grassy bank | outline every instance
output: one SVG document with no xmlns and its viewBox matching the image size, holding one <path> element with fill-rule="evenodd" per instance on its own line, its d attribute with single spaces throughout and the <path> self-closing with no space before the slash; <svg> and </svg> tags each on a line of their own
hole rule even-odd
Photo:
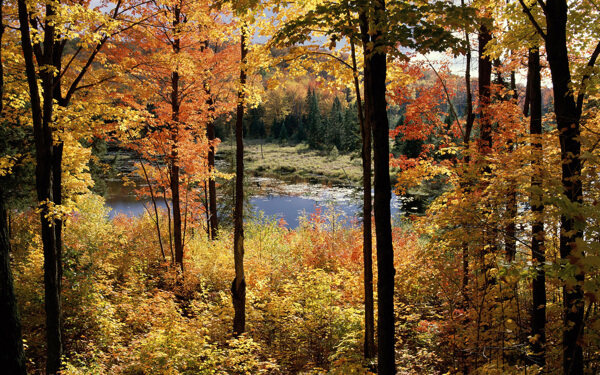
<svg viewBox="0 0 600 375">
<path fill-rule="evenodd" d="M 362 174 L 361 159 L 355 155 L 348 154 L 344 155 L 322 151 L 310 150 L 306 144 L 289 145 L 274 143 L 263 143 L 259 140 L 245 140 L 245 169 L 255 176 L 268 177 L 275 177 L 292 182 L 302 181 L 338 185 L 352 185 L 359 186 Z M 222 154 L 225 159 L 229 159 L 233 154 L 236 148 L 227 140 L 220 145 L 218 153 Z"/>
</svg>

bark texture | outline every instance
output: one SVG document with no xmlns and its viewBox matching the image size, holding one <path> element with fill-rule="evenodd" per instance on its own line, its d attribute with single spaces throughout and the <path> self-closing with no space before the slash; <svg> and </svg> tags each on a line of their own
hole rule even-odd
<svg viewBox="0 0 600 375">
<path fill-rule="evenodd" d="M 532 282 L 532 302 L 531 333 L 532 339 L 530 360 L 541 367 L 545 366 L 545 349 L 546 337 L 545 333 L 546 317 L 546 300 L 545 271 L 543 267 L 545 260 L 544 235 L 544 227 L 543 214 L 544 210 L 542 186 L 543 181 L 541 173 L 542 163 L 542 146 L 540 138 L 542 134 L 542 106 L 539 49 L 529 49 L 528 78 L 530 90 L 529 94 L 530 114 L 531 112 L 530 123 L 531 147 L 533 172 L 531 178 L 531 194 L 530 203 L 533 216 L 531 223 L 532 232 L 531 239 L 532 260 L 537 272 Z"/>
<path fill-rule="evenodd" d="M 363 188 L 363 255 L 365 322 L 364 357 L 368 359 L 374 358 L 376 353 L 375 342 L 374 309 L 373 282 L 372 249 L 372 189 L 371 178 L 372 170 L 371 165 L 372 161 L 371 132 L 371 127 L 365 112 L 367 106 L 363 109 L 354 42 L 351 40 L 351 50 L 353 67 L 355 91 L 357 99 L 357 104 L 362 144 L 362 151 L 361 151 L 363 174 L 362 178 Z M 359 17 L 361 36 L 363 47 L 367 45 L 369 41 L 367 16 L 364 10 L 361 10 Z M 350 23 L 350 12 L 348 7 L 348 17 Z M 365 77 L 365 82 L 370 78 Z"/>
<path fill-rule="evenodd" d="M 9 374 L 22 375 L 26 374 L 25 359 L 20 320 L 16 298 L 14 293 L 13 278 L 10 263 L 10 239 L 7 218 L 7 213 L 4 201 L 4 192 L 0 188 L 0 338 L 0 367 Z M 4 24 L 3 5 L 3 0 L 0 0 L 0 61 L 2 61 L 2 40 L 5 28 Z M 0 114 L 2 113 L 3 105 L 4 79 L 3 65 L 0 63 Z"/>
<path fill-rule="evenodd" d="M 245 64 L 248 51 L 247 44 L 247 26 L 243 24 L 241 30 L 241 60 L 242 66 L 240 72 L 240 88 L 238 94 L 238 101 L 236 119 L 236 172 L 235 195 L 234 220 L 234 256 L 235 278 L 232 283 L 231 289 L 233 302 L 234 311 L 233 332 L 236 337 L 245 331 L 245 303 L 246 287 L 244 271 L 244 233 L 243 229 L 244 175 L 244 159 L 243 126 L 244 104 L 245 99 L 244 88 L 246 81 L 246 71 Z"/>
<path fill-rule="evenodd" d="M 60 241 L 56 236 L 61 234 L 61 229 L 54 226 L 62 226 L 61 221 L 56 222 L 49 214 L 49 205 L 60 200 L 60 186 L 54 187 L 55 182 L 60 183 L 60 176 L 55 177 L 54 173 L 60 170 L 60 166 L 55 167 L 60 158 L 55 157 L 55 146 L 53 142 L 53 132 L 52 125 L 53 109 L 52 105 L 56 81 L 53 74 L 48 70 L 44 71 L 39 74 L 42 84 L 42 92 L 38 87 L 38 81 L 33 54 L 34 48 L 30 34 L 28 9 L 25 0 L 18 0 L 18 14 L 21 38 L 21 45 L 25 62 L 25 70 L 29 89 L 36 157 L 36 184 L 37 198 L 41 208 L 40 213 L 41 233 L 44 258 L 44 273 L 47 351 L 46 374 L 55 374 L 59 372 L 62 353 L 61 309 L 61 281 L 62 269 Z M 44 27 L 44 35 L 43 46 L 34 45 L 39 50 L 38 64 L 43 65 L 51 65 L 56 62 L 55 49 L 55 29 L 53 23 L 49 19 L 55 15 L 53 4 L 49 3 L 46 7 L 46 19 Z"/>
<path fill-rule="evenodd" d="M 561 181 L 565 196 L 572 203 L 579 206 L 583 201 L 583 191 L 581 177 L 582 165 L 580 157 L 581 153 L 580 130 L 580 112 L 573 93 L 569 87 L 571 83 L 567 45 L 566 30 L 568 7 L 566 0 L 547 0 L 545 9 L 547 29 L 546 42 L 547 57 L 551 72 L 553 87 L 555 114 L 558 128 L 561 151 L 562 173 Z M 574 265 L 584 256 L 576 241 L 582 240 L 585 223 L 585 219 L 577 217 L 571 213 L 562 213 L 560 223 L 560 257 L 572 264 L 577 270 L 575 277 L 577 283 L 574 287 L 564 286 L 563 291 L 564 324 L 563 343 L 563 373 L 568 374 L 583 374 L 583 357 L 582 340 L 584 324 L 583 269 Z"/>
<path fill-rule="evenodd" d="M 16 298 L 14 293 L 13 280 L 10 264 L 10 246 L 6 216 L 6 210 L 4 204 L 4 198 L 0 190 L 0 338 L 0 367 L 8 374 L 12 374 L 19 375 L 26 374 L 25 359 L 22 337 L 20 320 Z"/>
<path fill-rule="evenodd" d="M 395 271 L 393 261 L 393 248 L 391 226 L 390 202 L 391 198 L 391 183 L 389 173 L 389 129 L 386 100 L 386 47 L 385 36 L 382 30 L 386 20 L 385 0 L 375 0 L 371 3 L 373 19 L 369 24 L 374 25 L 374 29 L 368 31 L 374 48 L 366 50 L 365 69 L 365 89 L 367 122 L 372 126 L 374 157 L 374 207 L 378 278 L 377 286 L 378 294 L 378 323 L 377 327 L 378 357 L 378 374 L 396 374 L 395 356 L 394 293 L 394 281 Z"/>
<path fill-rule="evenodd" d="M 180 98 L 179 91 L 180 77 L 177 71 L 171 72 L 171 83 L 172 87 L 171 94 L 171 109 L 172 113 L 171 136 L 172 143 L 171 150 L 171 156 L 169 161 L 170 183 L 172 203 L 173 221 L 173 241 L 176 264 L 180 267 L 182 274 L 184 269 L 183 260 L 183 242 L 181 212 L 180 187 L 180 169 L 178 161 L 178 134 L 179 120 Z M 175 6 L 173 10 L 173 32 L 177 33 L 181 16 L 179 7 Z M 180 39 L 176 37 L 173 41 L 173 51 L 176 55 L 180 50 Z"/>
</svg>

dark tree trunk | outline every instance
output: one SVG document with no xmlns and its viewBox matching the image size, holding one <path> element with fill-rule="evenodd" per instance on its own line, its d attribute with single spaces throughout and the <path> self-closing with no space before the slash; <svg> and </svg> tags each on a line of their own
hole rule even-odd
<svg viewBox="0 0 600 375">
<path fill-rule="evenodd" d="M 171 133 L 172 145 L 170 161 L 170 183 L 172 203 L 173 223 L 173 241 L 176 264 L 180 267 L 182 274 L 184 270 L 183 259 L 183 243 L 180 201 L 180 170 L 178 156 L 178 137 L 180 100 L 179 93 L 179 83 L 180 79 L 178 71 L 173 71 L 171 75 L 171 83 L 172 87 L 171 96 L 172 123 L 171 128 Z M 173 31 L 176 32 L 180 22 L 180 10 L 178 6 L 175 6 L 173 12 Z M 173 50 L 176 55 L 180 50 L 180 39 L 176 37 L 173 41 Z"/>
<path fill-rule="evenodd" d="M 566 30 L 568 7 L 566 0 L 548 0 L 546 4 L 546 21 L 547 27 L 546 50 L 552 78 L 554 98 L 554 105 L 561 149 L 562 183 L 564 193 L 569 201 L 577 206 L 583 202 L 583 193 L 581 177 L 582 167 L 580 156 L 581 152 L 580 133 L 580 110 L 577 106 L 573 92 L 569 87 L 571 80 L 567 47 Z M 563 346 L 563 370 L 565 374 L 583 374 L 583 357 L 582 342 L 584 323 L 584 302 L 582 285 L 584 277 L 582 267 L 574 266 L 578 270 L 575 276 L 577 283 L 573 286 L 567 286 L 563 287 L 564 321 Z M 582 241 L 585 219 L 568 213 L 562 213 L 560 222 L 560 257 L 574 265 L 578 263 L 584 255 L 576 242 Z"/>
<path fill-rule="evenodd" d="M 485 158 L 491 151 L 493 143 L 492 136 L 492 123 L 489 111 L 489 107 L 491 103 L 491 90 L 492 60 L 485 53 L 488 42 L 492 40 L 492 35 L 486 24 L 487 20 L 484 20 L 480 27 L 478 36 L 479 48 L 478 67 L 479 81 L 478 85 L 479 113 L 480 137 L 478 141 L 478 148 L 479 154 L 482 158 L 480 171 L 483 177 L 492 172 Z M 492 281 L 489 276 L 489 271 L 493 266 L 487 259 L 486 254 L 490 253 L 492 248 L 495 244 L 494 231 L 489 228 L 487 224 L 492 223 L 485 223 L 482 232 L 482 242 L 479 248 L 479 257 L 483 271 L 482 273 L 484 280 L 480 285 L 482 292 Z M 485 204 L 484 210 L 489 213 L 493 209 L 489 204 Z M 486 183 L 484 178 L 479 188 L 483 192 Z"/>
<path fill-rule="evenodd" d="M 395 374 L 395 336 L 394 313 L 394 278 L 395 274 L 392 235 L 390 206 L 391 194 L 391 185 L 389 171 L 389 129 L 386 104 L 386 67 L 385 37 L 382 30 L 385 23 L 385 0 L 374 0 L 372 4 L 373 18 L 369 24 L 374 25 L 375 29 L 370 31 L 373 48 L 366 50 L 365 69 L 365 97 L 367 121 L 372 128 L 374 155 L 374 207 L 378 278 L 377 288 L 378 292 L 378 324 L 377 328 L 378 348 L 378 374 Z"/>
<path fill-rule="evenodd" d="M 479 43 L 479 62 L 478 66 L 479 82 L 478 87 L 480 108 L 479 106 L 480 120 L 480 140 L 479 149 L 482 154 L 487 154 L 491 151 L 492 145 L 492 129 L 490 115 L 488 112 L 489 105 L 491 101 L 491 92 L 490 88 L 491 84 L 492 62 L 490 58 L 484 55 L 487 44 L 492 38 L 490 31 L 484 23 L 480 28 L 478 37 Z"/>
<path fill-rule="evenodd" d="M 516 217 L 518 212 L 517 208 L 517 191 L 516 193 L 517 182 L 512 178 L 509 179 L 508 195 L 506 205 L 506 217 L 508 221 L 505 230 L 506 233 L 505 238 L 505 252 L 507 261 L 510 262 L 514 261 L 516 255 L 517 245 L 517 234 Z M 516 104 L 518 97 L 515 74 L 513 70 L 510 76 L 510 88 L 513 93 L 512 98 Z M 514 139 L 508 139 L 508 148 L 509 152 L 513 152 L 515 146 Z"/>
<path fill-rule="evenodd" d="M 240 89 L 238 93 L 238 100 L 236 118 L 236 173 L 235 196 L 234 221 L 234 256 L 235 278 L 232 283 L 231 290 L 234 310 L 233 333 L 236 337 L 245 331 L 245 303 L 246 287 L 244 271 L 244 243 L 243 220 L 243 209 L 244 193 L 243 189 L 244 181 L 244 161 L 243 126 L 244 104 L 245 99 L 244 88 L 246 81 L 246 56 L 248 52 L 246 37 L 248 31 L 245 22 L 241 28 L 241 57 L 242 67 L 240 71 Z"/>
<path fill-rule="evenodd" d="M 173 241 L 175 256 L 175 261 L 182 271 L 184 270 L 183 261 L 183 256 L 182 227 L 180 200 L 180 169 L 178 163 L 178 153 L 176 148 L 176 144 L 174 144 L 171 154 L 170 167 L 170 183 L 172 203 L 173 223 Z M 173 139 L 177 138 L 177 133 L 175 130 Z"/>
<path fill-rule="evenodd" d="M 210 144 L 207 157 L 208 170 L 211 175 L 215 172 L 215 151 L 214 142 L 216 138 L 215 130 L 214 115 L 215 110 L 214 105 L 215 103 L 209 86 L 205 83 L 204 90 L 208 97 L 206 103 L 208 106 L 208 112 L 211 117 L 208 122 L 206 130 L 207 139 Z M 209 239 L 213 240 L 217 239 L 218 233 L 218 220 L 217 207 L 216 184 L 214 176 L 208 180 L 207 218 L 208 233 Z M 209 45 L 207 41 L 205 45 Z"/>
<path fill-rule="evenodd" d="M 218 232 L 217 200 L 216 193 L 216 183 L 214 178 L 210 178 L 208 182 L 208 195 L 209 199 L 208 203 L 210 227 L 210 236 L 213 240 L 217 238 Z M 215 171 L 215 149 L 212 143 L 216 139 L 215 130 L 215 125 L 213 121 L 209 121 L 207 128 L 207 136 L 208 140 L 211 144 L 208 154 L 208 164 L 209 172 L 212 173 Z"/>
<path fill-rule="evenodd" d="M 3 192 L 0 192 L 0 338 L 0 367 L 8 374 L 16 374 L 14 375 L 26 374 L 25 359 L 19 314 L 13 286 L 13 280 L 10 265 L 10 246 L 4 201 Z"/>
<path fill-rule="evenodd" d="M 207 187 L 207 184 L 205 180 L 204 185 L 204 190 L 203 188 L 204 194 L 204 203 L 206 219 L 206 227 L 207 239 L 211 241 L 211 228 L 209 210 L 208 185 Z"/>
<path fill-rule="evenodd" d="M 532 283 L 532 300 L 531 335 L 533 339 L 531 345 L 531 361 L 540 366 L 545 366 L 545 349 L 546 337 L 545 333 L 546 317 L 546 295 L 544 263 L 545 259 L 543 211 L 544 211 L 542 177 L 542 144 L 540 138 L 542 134 L 542 106 L 539 50 L 531 48 L 529 52 L 528 78 L 530 91 L 529 100 L 531 111 L 530 124 L 532 168 L 530 201 L 532 213 L 531 228 L 532 226 L 531 244 L 533 265 L 536 269 L 536 274 Z"/>
<path fill-rule="evenodd" d="M 467 25 L 465 25 L 465 40 L 467 45 L 465 78 L 466 96 L 467 103 L 465 125 L 463 136 L 463 147 L 465 151 L 465 155 L 463 161 L 465 167 L 468 167 L 470 160 L 469 150 L 473 125 L 475 118 L 473 108 L 473 102 L 471 84 L 471 63 L 472 55 L 469 34 Z M 469 280 L 469 243 L 465 241 L 461 244 L 462 252 L 462 269 L 463 273 L 461 289 L 465 304 L 467 304 L 469 300 L 468 286 Z M 470 188 L 467 181 L 461 181 L 462 188 L 467 192 Z M 464 0 L 461 0 L 461 6 L 465 8 Z"/>
<path fill-rule="evenodd" d="M 53 176 L 52 174 L 53 182 L 53 199 L 55 205 L 62 205 L 62 170 L 63 148 L 64 146 L 61 140 L 57 144 L 53 145 Z M 62 232 L 64 223 L 60 217 L 54 220 L 54 226 L 56 245 L 56 259 L 58 275 L 58 291 L 61 295 L 62 287 L 62 278 L 63 274 L 62 259 Z"/>
<path fill-rule="evenodd" d="M 52 103 L 55 80 L 53 74 L 47 71 L 40 73 L 42 83 L 43 107 L 38 84 L 38 80 L 33 55 L 33 48 L 29 28 L 29 16 L 25 0 L 18 0 L 18 8 L 22 50 L 24 56 L 30 99 L 36 155 L 36 186 L 37 196 L 40 207 L 41 236 L 44 255 L 44 275 L 47 351 L 46 374 L 55 374 L 59 372 L 62 353 L 61 312 L 60 289 L 60 278 L 62 266 L 59 262 L 60 252 L 56 235 L 61 233 L 55 226 L 55 220 L 49 216 L 49 210 L 48 203 L 54 203 L 53 175 L 55 170 L 61 170 L 54 167 L 55 160 L 52 129 L 51 124 L 53 113 Z M 55 61 L 54 50 L 54 26 L 49 20 L 54 14 L 53 4 L 47 4 L 46 9 L 46 19 L 44 28 L 43 54 L 39 65 L 50 65 Z"/>
<path fill-rule="evenodd" d="M 8 374 L 22 375 L 26 374 L 25 359 L 20 320 L 16 298 L 14 293 L 13 280 L 10 263 L 10 242 L 9 227 L 7 219 L 7 211 L 4 202 L 4 193 L 0 188 L 0 338 L 0 367 Z M 3 0 L 0 0 L 0 61 L 2 61 L 2 40 L 5 28 L 4 24 L 3 7 Z M 2 114 L 3 104 L 4 80 L 3 67 L 0 63 L 0 115 Z"/>
<path fill-rule="evenodd" d="M 361 152 L 363 172 L 363 245 L 364 283 L 365 326 L 364 355 L 366 359 L 374 358 L 376 353 L 375 344 L 374 311 L 372 256 L 372 219 L 371 166 L 372 160 L 371 156 L 372 152 L 371 143 L 371 126 L 364 112 L 361 97 L 361 93 L 356 58 L 355 46 L 354 41 L 350 38 L 355 91 L 357 100 L 358 115 L 362 142 L 362 152 Z M 360 10 L 359 19 L 363 46 L 367 45 L 369 41 L 368 26 L 367 16 L 364 10 Z M 349 23 L 351 22 L 349 6 L 347 14 Z M 370 78 L 365 77 L 365 82 Z"/>
</svg>

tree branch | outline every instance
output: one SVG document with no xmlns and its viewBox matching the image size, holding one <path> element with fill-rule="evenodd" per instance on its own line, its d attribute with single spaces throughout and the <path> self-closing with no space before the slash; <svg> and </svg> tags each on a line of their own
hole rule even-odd
<svg viewBox="0 0 600 375">
<path fill-rule="evenodd" d="M 439 80 L 442 85 L 443 88 L 447 99 L 447 101 L 457 122 L 459 126 L 459 128 L 464 139 L 465 134 L 454 106 L 449 95 L 445 82 L 432 64 L 426 56 L 425 58 L 429 65 Z"/>
<path fill-rule="evenodd" d="M 532 24 L 543 39 L 546 40 L 547 36 L 531 12 L 531 9 L 525 4 L 523 0 L 519 0 L 519 3 L 522 5 L 523 11 L 528 17 Z"/>
<path fill-rule="evenodd" d="M 585 86 L 591 75 L 591 72 L 588 72 L 582 77 L 580 91 L 577 98 L 577 105 L 576 105 L 579 115 L 581 115 L 583 108 L 583 102 L 585 95 Z M 596 61 L 600 53 L 600 42 L 598 42 L 588 62 L 587 67 L 590 69 L 594 67 Z"/>
<path fill-rule="evenodd" d="M 321 55 L 332 58 L 343 64 L 346 67 L 352 70 L 353 70 L 353 67 L 345 61 L 339 57 L 338 57 L 327 52 L 315 51 L 307 51 L 303 53 L 298 55 L 297 55 L 290 59 L 284 60 L 285 61 L 292 61 L 301 57 L 308 55 Z"/>
</svg>

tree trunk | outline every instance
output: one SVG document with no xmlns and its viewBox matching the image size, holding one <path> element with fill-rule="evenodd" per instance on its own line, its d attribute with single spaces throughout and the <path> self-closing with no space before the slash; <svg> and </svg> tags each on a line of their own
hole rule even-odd
<svg viewBox="0 0 600 375">
<path fill-rule="evenodd" d="M 516 218 L 518 213 L 517 200 L 517 183 L 514 178 L 510 178 L 509 181 L 508 194 L 506 206 L 506 217 L 508 221 L 505 230 L 505 251 L 507 262 L 513 262 L 516 256 L 517 244 L 517 231 Z M 513 92 L 512 98 L 516 104 L 518 97 L 515 73 L 513 70 L 510 77 L 510 88 Z M 514 139 L 508 139 L 508 151 L 512 153 L 515 147 Z"/>
<path fill-rule="evenodd" d="M 170 183 L 172 203 L 173 223 L 173 238 L 176 264 L 180 267 L 182 274 L 184 270 L 183 257 L 182 224 L 181 219 L 180 196 L 180 182 L 179 180 L 180 170 L 178 158 L 178 144 L 179 110 L 180 106 L 179 99 L 179 81 L 180 79 L 178 71 L 173 71 L 171 75 L 171 83 L 172 87 L 171 96 L 171 105 L 172 115 L 171 134 L 172 144 L 170 162 Z M 176 5 L 173 10 L 173 30 L 176 34 L 180 21 L 180 9 Z M 173 53 L 178 54 L 180 50 L 180 39 L 176 36 L 173 41 Z"/>
<path fill-rule="evenodd" d="M 241 27 L 241 62 L 242 66 L 240 72 L 240 86 L 238 94 L 238 100 L 236 118 L 236 172 L 235 195 L 234 220 L 234 256 L 235 278 L 232 283 L 231 289 L 234 311 L 233 331 L 234 337 L 242 334 L 245 330 L 245 302 L 246 286 L 244 272 L 244 243 L 243 220 L 243 209 L 244 193 L 243 189 L 244 181 L 244 161 L 243 126 L 244 104 L 245 98 L 244 89 L 246 82 L 246 56 L 248 52 L 246 37 L 248 32 L 245 20 Z"/>
<path fill-rule="evenodd" d="M 466 113 L 465 126 L 463 136 L 463 147 L 465 151 L 465 155 L 463 160 L 464 168 L 468 167 L 470 160 L 469 150 L 472 130 L 475 117 L 473 109 L 473 102 L 471 84 L 471 62 L 472 56 L 471 47 L 468 29 L 468 25 L 465 25 L 464 29 L 466 45 L 467 45 L 466 58 L 465 83 L 466 93 Z M 461 245 L 462 255 L 462 269 L 463 273 L 461 289 L 465 305 L 468 303 L 469 299 L 468 287 L 469 281 L 469 245 L 468 241 L 464 241 Z M 461 188 L 466 192 L 470 191 L 470 187 L 467 181 L 461 180 Z M 461 6 L 465 9 L 464 0 L 461 0 Z"/>
<path fill-rule="evenodd" d="M 491 99 L 491 92 L 490 88 L 491 84 L 492 62 L 489 57 L 484 55 L 487 43 L 491 41 L 492 37 L 490 32 L 486 25 L 481 25 L 478 37 L 479 41 L 479 62 L 478 66 L 479 82 L 478 87 L 480 108 L 479 106 L 480 118 L 480 135 L 479 150 L 484 155 L 490 152 L 492 147 L 492 132 L 491 121 L 487 112 Z"/>
<path fill-rule="evenodd" d="M 0 338 L 0 367 L 9 374 L 22 375 L 26 374 L 25 359 L 20 320 L 16 298 L 14 293 L 13 280 L 10 264 L 10 243 L 9 226 L 7 220 L 7 212 L 4 202 L 4 192 L 0 189 Z M 3 7 L 3 0 L 0 0 L 0 61 L 2 61 L 2 40 L 5 28 L 4 24 Z M 3 105 L 4 81 L 4 73 L 2 64 L 0 64 L 0 114 L 2 113 Z"/>
<path fill-rule="evenodd" d="M 54 202 L 53 174 L 55 161 L 52 129 L 54 76 L 52 72 L 46 71 L 39 74 L 42 82 L 43 107 L 38 84 L 38 80 L 33 55 L 33 48 L 29 28 L 29 16 L 25 0 L 18 0 L 18 11 L 21 39 L 21 46 L 24 56 L 30 99 L 36 155 L 36 186 L 37 196 L 40 207 L 41 236 L 44 255 L 44 274 L 46 325 L 47 353 L 46 374 L 55 374 L 59 372 L 62 353 L 61 312 L 60 289 L 60 279 L 62 264 L 57 261 L 61 251 L 57 247 L 56 233 L 60 235 L 60 230 L 55 230 L 55 220 L 49 216 L 49 204 Z M 46 19 L 44 27 L 43 55 L 39 65 L 51 65 L 53 61 L 55 29 L 50 19 L 54 14 L 53 4 L 46 4 Z"/>
<path fill-rule="evenodd" d="M 14 375 L 26 374 L 25 359 L 18 308 L 13 286 L 13 279 L 10 266 L 10 244 L 8 236 L 6 214 L 3 193 L 0 191 L 0 336 L 3 338 L 0 341 L 0 367 L 8 374 L 16 374 Z"/>
<path fill-rule="evenodd" d="M 364 284 L 365 326 L 364 353 L 365 359 L 373 359 L 376 353 L 375 343 L 373 281 L 372 258 L 372 219 L 371 156 L 372 152 L 371 147 L 371 127 L 363 110 L 354 41 L 350 38 L 352 63 L 355 90 L 362 143 L 362 152 L 361 152 L 363 172 L 363 248 Z M 366 46 L 369 40 L 367 19 L 365 11 L 361 11 L 359 15 L 359 20 L 363 45 Z M 347 9 L 348 22 L 351 23 L 349 5 Z"/>
<path fill-rule="evenodd" d="M 580 133 L 580 111 L 577 107 L 573 92 L 569 87 L 571 80 L 566 35 L 566 29 L 568 6 L 566 0 L 548 0 L 546 4 L 546 21 L 547 27 L 546 46 L 547 56 L 551 72 L 553 87 L 555 112 L 561 149 L 562 179 L 562 185 L 566 198 L 578 207 L 583 201 L 583 191 L 581 178 L 582 166 L 580 156 L 581 152 Z M 563 340 L 563 370 L 565 374 L 583 374 L 583 356 L 582 343 L 584 323 L 584 312 L 583 285 L 584 273 L 582 268 L 576 265 L 584 255 L 576 242 L 583 240 L 583 231 L 586 219 L 572 213 L 562 213 L 560 223 L 560 255 L 562 259 L 568 261 L 577 271 L 575 278 L 577 283 L 573 286 L 563 286 L 564 325 Z"/>
<path fill-rule="evenodd" d="M 532 283 L 532 300 L 531 335 L 533 339 L 531 345 L 531 361 L 541 367 L 545 366 L 545 349 L 546 337 L 545 333 L 546 317 L 546 295 L 544 263 L 545 259 L 543 211 L 544 212 L 543 196 L 542 163 L 543 153 L 541 140 L 542 130 L 542 105 L 539 49 L 533 47 L 529 52 L 528 80 L 530 84 L 529 100 L 531 111 L 530 124 L 532 168 L 530 205 L 532 212 L 531 229 L 532 227 L 531 244 L 533 265 L 536 269 L 536 274 Z"/>
<path fill-rule="evenodd" d="M 374 25 L 375 30 L 368 30 L 373 44 L 372 49 L 365 48 L 365 97 L 367 121 L 372 128 L 374 155 L 374 207 L 378 277 L 377 289 L 378 293 L 378 374 L 395 374 L 395 336 L 394 313 L 394 276 L 395 276 L 390 207 L 391 193 L 391 185 L 389 171 L 389 129 L 386 104 L 386 66 L 385 37 L 382 30 L 385 23 L 385 0 L 374 0 L 372 4 L 373 10 L 373 21 L 368 23 Z"/>
<path fill-rule="evenodd" d="M 210 178 L 208 182 L 208 195 L 209 199 L 208 204 L 210 224 L 210 235 L 211 239 L 216 240 L 218 233 L 218 221 L 217 210 L 216 187 L 216 183 L 214 178 Z M 207 125 L 207 137 L 209 142 L 211 142 L 208 153 L 208 164 L 209 172 L 212 173 L 215 171 L 215 149 L 212 143 L 216 139 L 215 130 L 215 125 L 213 121 L 209 121 Z"/>
<path fill-rule="evenodd" d="M 478 87 L 479 109 L 480 138 L 478 142 L 478 151 L 483 160 L 480 171 L 485 179 L 485 175 L 492 172 L 487 162 L 484 158 L 491 152 L 493 143 L 492 136 L 492 124 L 489 111 L 489 107 L 491 103 L 491 90 L 492 60 L 487 56 L 485 56 L 485 48 L 492 38 L 490 31 L 484 21 L 480 27 L 478 36 L 479 46 L 478 68 L 479 80 Z M 495 243 L 493 230 L 488 229 L 488 223 L 484 223 L 484 227 L 482 231 L 482 242 L 479 253 L 483 270 L 484 282 L 480 285 L 484 290 L 492 281 L 488 279 L 488 272 L 492 266 L 486 259 L 486 254 L 490 252 Z M 483 210 L 491 212 L 492 208 L 487 203 Z M 481 188 L 482 192 L 485 188 L 485 180 Z"/>
</svg>

